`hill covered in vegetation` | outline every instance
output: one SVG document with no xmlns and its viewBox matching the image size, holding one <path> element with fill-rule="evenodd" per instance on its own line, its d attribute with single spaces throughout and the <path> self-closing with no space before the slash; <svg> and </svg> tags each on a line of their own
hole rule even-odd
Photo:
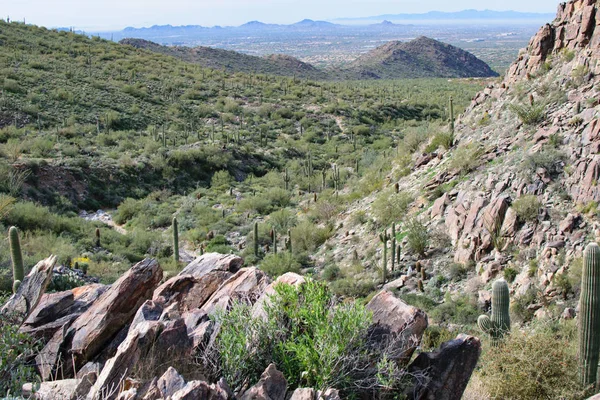
<svg viewBox="0 0 600 400">
<path fill-rule="evenodd" d="M 200 65 L 206 68 L 210 68 L 232 72 L 238 72 L 254 74 L 266 74 L 278 76 L 286 76 L 316 80 L 323 80 L 329 77 L 327 72 L 319 70 L 311 65 L 289 56 L 281 55 L 272 55 L 264 57 L 253 56 L 233 51 L 201 46 L 195 47 L 173 46 L 165 46 L 141 39 L 122 39 L 120 43 L 166 55 L 176 57 L 182 60 Z"/>
<path fill-rule="evenodd" d="M 456 77 L 490 77 L 499 76 L 487 64 L 471 54 L 454 46 L 422 36 L 408 42 L 391 41 L 357 58 L 348 68 L 359 76 L 367 78 L 386 79 L 437 77 L 451 78 Z"/>
<path fill-rule="evenodd" d="M 408 42 L 393 41 L 379 47 L 359 57 L 347 67 L 323 69 L 318 69 L 293 57 L 279 54 L 274 54 L 263 57 L 258 57 L 232 51 L 208 47 L 163 46 L 143 39 L 123 39 L 120 43 L 170 56 L 208 68 L 212 68 L 230 72 L 259 73 L 317 80 L 352 80 L 438 78 L 494 77 L 499 75 L 486 64 L 468 52 L 453 46 L 425 37 L 421 37 Z M 312 23 L 303 21 L 301 25 Z"/>
</svg>

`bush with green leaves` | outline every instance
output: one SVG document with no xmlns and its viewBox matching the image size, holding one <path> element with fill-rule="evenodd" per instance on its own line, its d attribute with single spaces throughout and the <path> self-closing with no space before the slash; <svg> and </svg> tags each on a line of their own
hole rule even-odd
<svg viewBox="0 0 600 400">
<path fill-rule="evenodd" d="M 518 218 L 522 221 L 527 222 L 531 222 L 536 220 L 539 214 L 541 203 L 535 195 L 523 195 L 513 202 L 512 206 Z"/>
<path fill-rule="evenodd" d="M 10 315 L 0 313 L 0 397 L 6 397 L 17 396 L 21 394 L 23 384 L 30 382 L 38 382 L 39 378 L 35 371 L 35 364 L 34 357 L 36 353 L 40 348 L 40 344 L 28 335 L 19 332 L 19 327 L 15 319 Z M 0 295 L 0 304 L 3 304 L 6 299 Z"/>
<path fill-rule="evenodd" d="M 398 193 L 398 194 L 392 191 L 387 191 L 380 194 L 372 205 L 372 209 L 377 219 L 378 223 L 381 227 L 386 227 L 394 223 L 398 223 L 402 221 L 406 215 L 407 212 L 410 205 L 413 201 L 413 197 L 408 193 L 404 192 Z"/>
<path fill-rule="evenodd" d="M 370 312 L 358 302 L 341 302 L 333 295 L 325 284 L 309 279 L 300 286 L 281 284 L 275 286 L 275 293 L 264 304 L 264 317 L 252 317 L 252 307 L 243 303 L 235 303 L 229 312 L 218 311 L 213 317 L 221 326 L 215 347 L 204 353 L 203 365 L 208 368 L 208 373 L 216 377 L 224 376 L 234 391 L 256 382 L 265 368 L 271 363 L 275 363 L 287 379 L 290 390 L 299 387 L 311 387 L 319 389 L 334 387 L 340 390 L 344 396 L 377 393 L 379 389 L 391 394 L 400 395 L 409 375 L 407 371 L 390 362 L 393 356 L 384 350 L 391 344 L 385 341 L 381 343 L 369 342 L 369 328 L 372 317 Z M 209 367 L 217 364 L 217 368 Z"/>
<path fill-rule="evenodd" d="M 498 347 L 484 346 L 476 376 L 483 386 L 490 398 L 512 400 L 563 399 L 568 400 L 580 400 L 588 397 L 581 389 L 578 378 L 577 345 L 577 331 L 575 321 L 561 321 L 559 322 L 538 322 L 524 329 L 513 330 Z"/>
<path fill-rule="evenodd" d="M 275 254 L 273 253 L 268 253 L 260 263 L 259 268 L 273 278 L 275 278 L 288 272 L 300 273 L 300 265 L 291 253 L 287 251 L 282 250 Z"/>
<path fill-rule="evenodd" d="M 416 216 L 412 216 L 404 225 L 404 229 L 408 243 L 409 248 L 415 253 L 422 256 L 425 252 L 429 246 L 430 236 L 426 225 L 422 222 L 420 218 Z"/>
<path fill-rule="evenodd" d="M 527 125 L 534 125 L 542 122 L 546 117 L 546 106 L 543 104 L 531 104 L 533 105 L 525 104 L 521 105 L 517 104 L 512 104 L 508 106 L 510 110 L 515 113 L 521 122 Z"/>
</svg>

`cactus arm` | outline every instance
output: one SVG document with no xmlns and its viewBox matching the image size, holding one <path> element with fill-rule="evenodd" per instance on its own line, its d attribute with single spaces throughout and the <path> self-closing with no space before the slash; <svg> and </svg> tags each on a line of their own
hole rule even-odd
<svg viewBox="0 0 600 400">
<path fill-rule="evenodd" d="M 579 345 L 579 368 L 581 383 L 584 387 L 594 385 L 597 381 L 597 374 L 600 351 L 600 336 L 599 332 L 600 326 L 600 247 L 595 243 L 590 243 L 586 248 L 584 254 L 584 265 L 582 273 L 580 304 Z"/>
</svg>

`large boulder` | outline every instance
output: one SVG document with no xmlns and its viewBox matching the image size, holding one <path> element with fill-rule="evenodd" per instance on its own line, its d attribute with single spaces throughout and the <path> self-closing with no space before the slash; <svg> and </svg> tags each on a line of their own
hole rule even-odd
<svg viewBox="0 0 600 400">
<path fill-rule="evenodd" d="M 391 346 L 390 350 L 391 358 L 401 364 L 403 364 L 409 361 L 414 351 L 420 343 L 423 333 L 428 325 L 428 320 L 426 314 L 422 311 L 412 306 L 408 305 L 396 297 L 390 291 L 384 290 L 373 297 L 373 298 L 365 307 L 373 313 L 373 323 L 369 330 L 369 340 L 381 346 Z"/>
<path fill-rule="evenodd" d="M 240 257 L 232 255 L 224 255 L 216 253 L 208 253 L 198 258 L 188 265 L 176 276 L 172 278 L 156 289 L 153 295 L 153 300 L 160 303 L 165 307 L 178 302 L 177 308 L 181 313 L 201 307 L 222 284 L 237 272 L 243 264 L 243 260 Z"/>
<path fill-rule="evenodd" d="M 23 323 L 37 306 L 51 281 L 53 269 L 57 259 L 55 255 L 50 257 L 37 263 L 23 280 L 16 293 L 10 297 L 8 301 L 0 308 L 0 313 L 9 313 L 14 314 L 17 319 L 19 324 Z"/>
<path fill-rule="evenodd" d="M 234 301 L 245 301 L 253 303 L 259 298 L 271 281 L 268 276 L 260 270 L 254 267 L 240 269 L 236 274 L 229 278 L 210 298 L 200 309 L 210 315 L 219 309 L 224 310 L 229 308 Z"/>
<path fill-rule="evenodd" d="M 72 355 L 72 365 L 77 369 L 98 355 L 117 333 L 123 329 L 132 319 L 139 307 L 149 298 L 162 278 L 162 271 L 157 261 L 153 259 L 145 259 L 135 265 L 113 284 L 110 289 L 103 293 L 97 301 L 72 323 L 67 333 L 62 347 Z M 65 364 L 67 373 L 72 373 L 69 362 Z"/>
<path fill-rule="evenodd" d="M 47 341 L 54 335 L 56 331 L 64 325 L 69 324 L 89 308 L 110 286 L 98 284 L 93 284 L 62 292 L 45 294 L 38 305 L 29 316 L 19 330 L 23 333 L 27 333 L 35 338 Z"/>
<path fill-rule="evenodd" d="M 481 344 L 478 338 L 461 334 L 455 339 L 445 343 L 437 350 L 431 353 L 421 353 L 410 365 L 408 371 L 414 377 L 415 385 L 410 391 L 409 398 L 416 400 L 460 400 L 475 368 L 481 352 Z"/>
</svg>

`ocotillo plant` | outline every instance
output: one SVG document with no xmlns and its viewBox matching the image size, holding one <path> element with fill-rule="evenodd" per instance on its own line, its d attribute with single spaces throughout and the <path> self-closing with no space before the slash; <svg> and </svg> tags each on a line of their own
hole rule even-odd
<svg viewBox="0 0 600 400">
<path fill-rule="evenodd" d="M 254 224 L 254 237 L 253 235 L 254 243 L 254 254 L 257 259 L 259 256 L 259 245 L 258 228 L 258 224 L 256 221 Z"/>
<path fill-rule="evenodd" d="M 483 332 L 489 334 L 492 339 L 492 342 L 495 346 L 501 338 L 510 331 L 510 321 L 509 306 L 510 302 L 509 297 L 509 290 L 507 282 L 503 279 L 496 280 L 492 287 L 492 311 L 491 318 L 486 315 L 481 315 L 477 320 L 478 325 Z"/>
<path fill-rule="evenodd" d="M 600 351 L 600 247 L 595 243 L 590 243 L 586 248 L 584 254 L 584 264 L 582 274 L 580 303 L 579 344 L 579 370 L 581 383 L 585 387 L 597 384 L 597 374 Z"/>
<path fill-rule="evenodd" d="M 180 262 L 179 261 L 179 250 L 178 229 L 178 225 L 177 218 L 173 217 L 172 223 L 173 237 L 173 256 L 176 263 Z"/>
<path fill-rule="evenodd" d="M 380 240 L 383 244 L 383 249 L 382 270 L 382 279 L 383 283 L 385 283 L 387 279 L 387 243 L 390 239 L 389 234 L 385 230 L 380 236 Z"/>
<path fill-rule="evenodd" d="M 392 224 L 391 239 L 391 271 L 395 271 L 396 257 L 396 227 L 395 223 Z"/>
<path fill-rule="evenodd" d="M 13 226 L 9 230 L 9 243 L 11 255 L 13 272 L 13 291 L 15 291 L 15 283 L 17 290 L 20 283 L 24 278 L 24 269 L 20 243 L 19 234 L 17 228 Z"/>
<path fill-rule="evenodd" d="M 96 228 L 95 233 L 95 245 L 96 247 L 100 247 L 100 229 L 98 228 Z"/>
</svg>

